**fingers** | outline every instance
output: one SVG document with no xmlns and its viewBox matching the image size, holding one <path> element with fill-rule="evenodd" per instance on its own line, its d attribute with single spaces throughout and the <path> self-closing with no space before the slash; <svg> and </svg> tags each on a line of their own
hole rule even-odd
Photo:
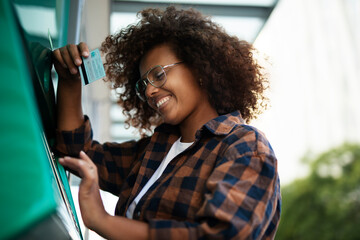
<svg viewBox="0 0 360 240">
<path fill-rule="evenodd" d="M 53 51 L 53 56 L 54 56 L 56 61 L 64 68 L 69 70 L 71 74 L 77 74 L 78 72 L 77 67 L 74 62 L 70 54 L 67 46 L 60 48 Z"/>
<path fill-rule="evenodd" d="M 73 44 L 70 44 L 65 47 L 60 49 L 60 51 L 65 62 L 69 69 L 72 74 L 76 74 L 78 72 L 77 67 L 81 65 L 82 62 L 79 54 L 77 46 Z"/>
<path fill-rule="evenodd" d="M 89 56 L 89 49 L 86 43 L 82 42 L 78 45 L 79 49 L 79 50 L 81 54 L 81 56 L 85 57 L 85 58 Z"/>
<path fill-rule="evenodd" d="M 53 51 L 53 55 L 57 61 L 63 68 L 67 68 L 67 66 L 64 61 L 60 52 L 60 49 L 57 49 Z"/>
<path fill-rule="evenodd" d="M 86 43 L 81 42 L 79 45 L 71 44 L 69 44 L 64 47 L 54 50 L 53 54 L 58 63 L 60 63 L 63 68 L 68 68 L 71 74 L 77 74 L 78 72 L 78 68 L 82 63 L 82 61 L 81 56 L 86 57 L 90 56 L 89 55 L 89 51 L 88 47 Z"/>
<path fill-rule="evenodd" d="M 81 160 L 80 162 L 82 169 L 83 174 L 83 179 L 81 182 L 82 187 L 86 190 L 87 188 L 91 193 L 91 190 L 93 187 L 94 186 L 98 187 L 98 179 L 97 170 L 96 166 L 88 156 L 82 151 L 81 150 L 80 155 Z M 96 185 L 93 184 L 96 183 Z"/>
<path fill-rule="evenodd" d="M 89 164 L 94 165 L 94 163 L 92 161 L 87 155 L 84 151 L 80 151 L 80 155 L 79 153 L 80 158 Z"/>
<path fill-rule="evenodd" d="M 67 167 L 79 173 L 80 176 L 83 177 L 83 172 L 80 166 L 81 165 L 79 160 L 74 158 L 69 157 L 65 157 L 63 158 L 59 158 L 59 163 L 65 167 Z"/>
<path fill-rule="evenodd" d="M 70 56 L 72 59 L 76 66 L 80 66 L 82 62 L 81 56 L 86 57 L 90 56 L 89 55 L 89 50 L 87 44 L 83 42 L 82 41 L 79 45 L 69 44 L 66 46 Z"/>
<path fill-rule="evenodd" d="M 81 159 L 69 157 L 59 158 L 59 162 L 64 166 L 68 167 L 73 170 L 77 171 L 79 174 L 83 179 L 85 181 L 84 184 L 88 184 L 87 183 L 91 185 L 93 181 L 97 181 L 97 170 L 96 166 L 88 156 L 82 151 L 80 153 L 80 157 Z"/>
</svg>

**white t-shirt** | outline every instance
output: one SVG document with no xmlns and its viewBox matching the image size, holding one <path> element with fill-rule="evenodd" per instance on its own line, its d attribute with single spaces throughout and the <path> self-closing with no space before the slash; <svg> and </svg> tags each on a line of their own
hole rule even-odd
<svg viewBox="0 0 360 240">
<path fill-rule="evenodd" d="M 132 219 L 135 208 L 137 204 L 143 196 L 153 184 L 162 174 L 165 169 L 171 160 L 173 159 L 179 154 L 189 147 L 193 142 L 188 143 L 180 142 L 180 137 L 172 146 L 168 153 L 161 163 L 157 170 L 154 173 L 147 183 L 145 185 L 137 196 L 130 205 L 126 213 L 127 218 L 128 218 Z"/>
</svg>

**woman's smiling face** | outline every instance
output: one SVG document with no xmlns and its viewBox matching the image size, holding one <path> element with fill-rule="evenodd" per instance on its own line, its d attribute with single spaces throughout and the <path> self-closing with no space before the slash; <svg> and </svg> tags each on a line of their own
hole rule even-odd
<svg viewBox="0 0 360 240">
<path fill-rule="evenodd" d="M 174 125 L 180 124 L 186 120 L 196 120 L 199 116 L 202 110 L 202 105 L 205 101 L 208 105 L 208 99 L 206 93 L 199 86 L 195 73 L 184 63 L 175 65 L 166 69 L 166 75 L 167 79 L 164 85 L 158 88 L 148 83 L 146 89 L 145 94 L 147 98 L 147 103 L 154 109 L 160 113 L 164 120 L 164 122 Z M 175 63 L 182 62 L 177 57 L 169 44 L 162 44 L 157 46 L 156 46 L 144 55 L 140 63 L 140 75 L 143 77 L 153 67 L 157 65 L 163 66 Z"/>
</svg>

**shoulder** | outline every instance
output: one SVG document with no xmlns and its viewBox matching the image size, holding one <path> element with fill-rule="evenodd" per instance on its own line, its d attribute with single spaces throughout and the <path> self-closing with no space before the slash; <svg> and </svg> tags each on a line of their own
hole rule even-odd
<svg viewBox="0 0 360 240">
<path fill-rule="evenodd" d="M 205 126 L 205 128 L 214 139 L 221 142 L 223 150 L 227 150 L 234 149 L 239 152 L 239 154 L 251 153 L 262 154 L 273 154 L 272 148 L 269 142 L 264 133 L 263 133 L 255 127 L 250 125 L 247 125 L 243 119 L 242 119 L 240 111 L 235 111 L 226 115 L 222 115 L 208 122 Z"/>
<path fill-rule="evenodd" d="M 228 166 L 228 171 L 232 172 L 236 175 L 246 170 L 253 175 L 259 174 L 267 179 L 273 179 L 277 177 L 277 159 L 273 150 L 269 142 L 263 133 L 256 128 L 252 126 L 242 124 L 234 127 L 231 132 L 222 139 L 222 151 L 220 151 L 217 157 L 217 166 Z"/>
<path fill-rule="evenodd" d="M 236 148 L 239 151 L 243 153 L 250 152 L 255 152 L 258 154 L 273 154 L 273 150 L 270 143 L 266 137 L 264 133 L 257 129 L 256 127 L 244 124 L 238 124 L 237 126 L 236 124 L 230 133 L 224 137 L 223 142 L 230 147 Z"/>
<path fill-rule="evenodd" d="M 269 142 L 263 133 L 256 128 L 245 124 L 241 124 L 234 127 L 231 132 L 222 139 L 222 150 L 218 156 L 218 164 L 220 165 L 224 164 L 228 165 L 229 163 L 232 167 L 239 166 L 248 167 L 265 176 L 272 179 L 277 175 L 277 159 L 273 150 Z"/>
</svg>

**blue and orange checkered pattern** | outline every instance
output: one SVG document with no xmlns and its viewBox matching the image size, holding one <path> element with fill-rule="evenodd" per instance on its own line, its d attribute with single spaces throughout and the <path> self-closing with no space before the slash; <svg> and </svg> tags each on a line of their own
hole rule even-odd
<svg viewBox="0 0 360 240">
<path fill-rule="evenodd" d="M 138 203 L 134 212 L 134 219 L 149 222 L 151 239 L 273 239 L 279 222 L 281 205 L 280 186 L 277 168 L 277 160 L 269 143 L 263 134 L 255 128 L 245 124 L 239 111 L 228 114 L 220 116 L 208 122 L 197 132 L 195 142 L 187 149 L 171 161 L 160 178 L 156 181 Z M 166 155 L 172 145 L 180 136 L 178 128 L 174 126 L 163 124 L 156 128 L 152 136 L 140 140 L 123 143 L 107 143 L 101 144 L 93 140 L 90 122 L 87 117 L 82 126 L 72 131 L 57 132 L 57 151 L 67 155 L 78 156 L 80 150 L 84 150 L 98 167 L 100 187 L 120 197 L 115 211 L 116 215 L 124 216 L 130 204 L 150 178 Z"/>
</svg>

